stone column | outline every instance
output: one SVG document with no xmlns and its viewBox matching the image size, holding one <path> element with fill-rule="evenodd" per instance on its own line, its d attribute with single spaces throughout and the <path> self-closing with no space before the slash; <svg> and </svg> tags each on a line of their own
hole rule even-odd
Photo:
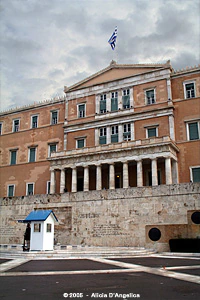
<svg viewBox="0 0 200 300">
<path fill-rule="evenodd" d="M 173 184 L 177 184 L 179 183 L 178 174 L 178 162 L 176 160 L 172 160 L 172 180 Z"/>
<path fill-rule="evenodd" d="M 102 179 L 101 176 L 102 178 L 101 172 L 102 174 L 101 169 L 101 165 L 97 165 L 96 168 L 96 190 L 101 190 L 102 188 Z"/>
<path fill-rule="evenodd" d="M 165 172 L 166 180 L 166 184 L 172 184 L 172 176 L 171 163 L 171 159 L 172 158 L 169 157 L 165 158 Z"/>
<path fill-rule="evenodd" d="M 123 125 L 121 124 L 118 125 L 119 133 L 119 140 L 117 141 L 122 142 L 123 140 Z"/>
<path fill-rule="evenodd" d="M 50 176 L 50 194 L 54 194 L 55 192 L 55 170 L 54 169 L 50 169 L 50 173 L 51 171 Z"/>
<path fill-rule="evenodd" d="M 95 146 L 98 146 L 99 144 L 99 128 L 95 128 Z"/>
<path fill-rule="evenodd" d="M 169 115 L 169 126 L 170 138 L 173 140 L 175 140 L 175 135 L 174 120 L 174 116 L 173 115 Z"/>
<path fill-rule="evenodd" d="M 170 99 L 171 101 L 172 97 L 171 86 L 171 79 L 169 79 L 171 78 L 167 79 L 167 87 L 168 99 Z"/>
<path fill-rule="evenodd" d="M 123 109 L 122 100 L 122 91 L 121 89 L 118 93 L 118 107 L 121 111 Z"/>
<path fill-rule="evenodd" d="M 157 160 L 156 158 L 151 160 L 152 177 L 152 186 L 154 186 L 158 185 L 158 181 L 157 166 Z"/>
<path fill-rule="evenodd" d="M 133 109 L 134 105 L 133 92 L 133 88 L 130 88 L 130 109 L 132 107 Z"/>
<path fill-rule="evenodd" d="M 131 140 L 135 140 L 135 135 L 134 128 L 134 124 L 135 123 L 131 122 Z"/>
<path fill-rule="evenodd" d="M 115 173 L 114 164 L 115 163 L 109 165 L 109 189 L 115 189 Z"/>
<path fill-rule="evenodd" d="M 143 173 L 142 164 L 142 160 L 138 160 L 140 161 L 137 161 L 137 187 L 142 187 L 143 185 Z"/>
<path fill-rule="evenodd" d="M 110 144 L 111 142 L 111 128 L 109 125 L 107 128 L 107 144 Z"/>
<path fill-rule="evenodd" d="M 123 162 L 123 188 L 128 188 L 129 186 L 129 181 L 128 166 L 128 162 L 126 161 L 127 162 Z"/>
<path fill-rule="evenodd" d="M 99 105 L 100 99 L 98 95 L 96 97 L 96 114 L 99 114 L 100 112 L 100 103 Z"/>
<path fill-rule="evenodd" d="M 67 133 L 64 133 L 64 150 L 67 150 Z"/>
<path fill-rule="evenodd" d="M 111 110 L 111 100 L 110 93 L 108 94 L 106 94 L 106 113 L 107 111 L 110 112 Z"/>
<path fill-rule="evenodd" d="M 76 167 L 73 167 L 72 170 L 72 186 L 71 191 L 73 192 L 77 192 L 77 172 Z"/>
<path fill-rule="evenodd" d="M 84 169 L 84 191 L 89 191 L 89 166 L 85 166 Z"/>
<path fill-rule="evenodd" d="M 64 193 L 65 185 L 65 169 L 61 169 L 60 180 L 60 193 Z"/>
</svg>

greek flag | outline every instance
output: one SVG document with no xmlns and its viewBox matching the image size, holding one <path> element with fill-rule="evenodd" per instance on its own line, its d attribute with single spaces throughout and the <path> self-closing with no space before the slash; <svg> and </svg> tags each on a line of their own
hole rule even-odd
<svg viewBox="0 0 200 300">
<path fill-rule="evenodd" d="M 115 30 L 108 41 L 108 42 L 111 46 L 112 50 L 116 49 L 115 48 L 115 45 L 117 37 L 117 27 L 115 27 Z"/>
</svg>

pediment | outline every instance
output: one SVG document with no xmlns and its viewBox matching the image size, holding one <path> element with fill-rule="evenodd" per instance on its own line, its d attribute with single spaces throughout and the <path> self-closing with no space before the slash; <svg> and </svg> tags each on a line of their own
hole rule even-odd
<svg viewBox="0 0 200 300">
<path fill-rule="evenodd" d="M 117 62 L 112 61 L 110 65 L 106 68 L 79 82 L 68 88 L 65 87 L 65 92 L 73 91 L 75 90 L 84 88 L 100 84 L 107 82 L 125 78 L 137 75 L 142 74 L 160 69 L 168 67 L 169 69 L 170 65 L 170 64 L 169 60 L 166 64 L 140 64 L 120 65 L 115 63 Z"/>
</svg>

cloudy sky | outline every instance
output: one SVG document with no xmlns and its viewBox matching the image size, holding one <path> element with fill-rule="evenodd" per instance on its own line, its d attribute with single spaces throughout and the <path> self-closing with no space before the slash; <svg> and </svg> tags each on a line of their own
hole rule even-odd
<svg viewBox="0 0 200 300">
<path fill-rule="evenodd" d="M 1 72 L 1 111 L 63 95 L 64 85 L 69 86 L 108 66 L 113 58 L 119 63 L 162 63 L 170 59 L 173 67 L 177 69 L 199 64 L 200 35 L 199 26 L 200 0 L 0 0 Z M 116 25 L 118 29 L 117 45 L 113 52 L 108 41 Z"/>
</svg>

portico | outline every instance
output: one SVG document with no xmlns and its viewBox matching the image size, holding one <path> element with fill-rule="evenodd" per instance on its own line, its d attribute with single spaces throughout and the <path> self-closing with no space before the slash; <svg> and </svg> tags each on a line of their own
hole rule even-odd
<svg viewBox="0 0 200 300">
<path fill-rule="evenodd" d="M 55 173 L 60 172 L 59 192 L 62 193 L 66 191 L 71 192 L 95 190 L 122 188 L 127 188 L 133 186 L 141 187 L 150 185 L 155 186 L 159 184 L 169 184 L 178 183 L 177 157 L 178 147 L 171 141 L 169 137 L 153 138 L 143 141 L 134 141 L 105 145 L 77 150 L 68 151 L 53 153 L 50 159 L 51 163 L 51 183 L 50 192 L 55 193 L 57 184 Z"/>
</svg>

